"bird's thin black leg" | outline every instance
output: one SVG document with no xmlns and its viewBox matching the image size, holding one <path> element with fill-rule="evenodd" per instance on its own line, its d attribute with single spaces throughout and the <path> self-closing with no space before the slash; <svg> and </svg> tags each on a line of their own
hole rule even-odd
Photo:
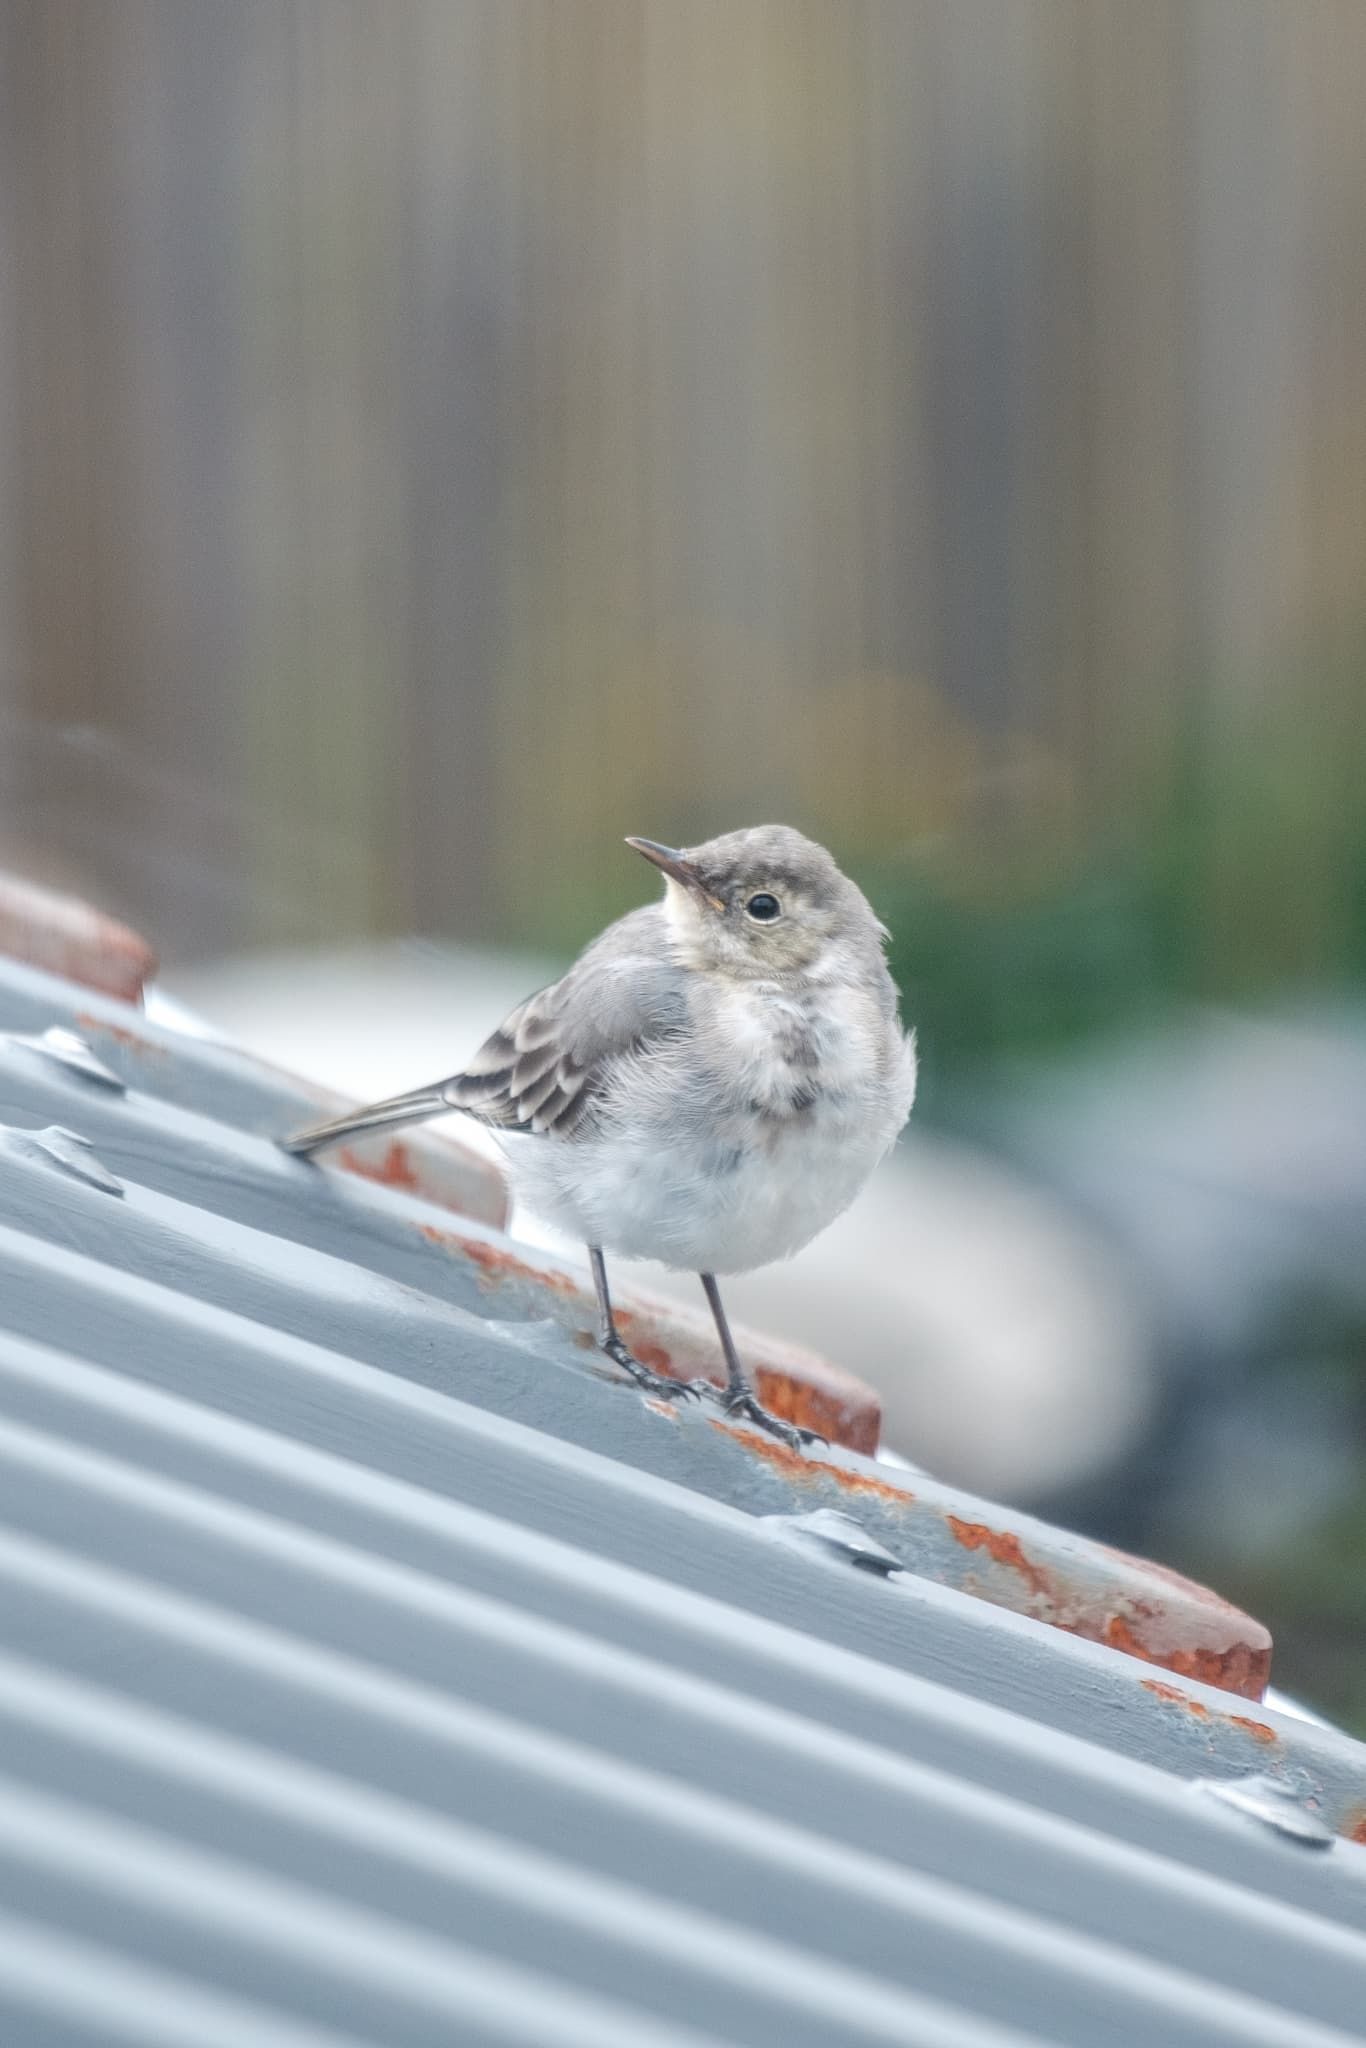
<svg viewBox="0 0 1366 2048">
<path fill-rule="evenodd" d="M 598 1309 L 596 1340 L 600 1349 L 626 1372 L 643 1390 L 671 1399 L 697 1394 L 698 1388 L 691 1382 L 684 1382 L 652 1371 L 633 1356 L 617 1329 L 611 1303 L 603 1254 L 600 1247 L 588 1246 Z"/>
<path fill-rule="evenodd" d="M 727 1369 L 727 1385 L 719 1396 L 727 1413 L 746 1417 L 793 1448 L 815 1441 L 823 1441 L 816 1433 L 788 1423 L 774 1416 L 760 1404 L 741 1363 L 732 1337 L 715 1276 L 709 1273 L 700 1273 L 700 1278 L 717 1328 Z"/>
</svg>

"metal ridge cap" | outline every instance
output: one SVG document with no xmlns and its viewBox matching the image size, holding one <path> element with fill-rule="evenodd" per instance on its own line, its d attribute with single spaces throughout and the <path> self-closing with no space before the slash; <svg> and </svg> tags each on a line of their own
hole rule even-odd
<svg viewBox="0 0 1366 2048">
<path fill-rule="evenodd" d="M 157 973 L 158 961 L 155 950 L 141 934 L 80 898 L 36 883 L 0 869 L 0 954 L 133 1005 L 140 1002 L 145 984 Z"/>
</svg>

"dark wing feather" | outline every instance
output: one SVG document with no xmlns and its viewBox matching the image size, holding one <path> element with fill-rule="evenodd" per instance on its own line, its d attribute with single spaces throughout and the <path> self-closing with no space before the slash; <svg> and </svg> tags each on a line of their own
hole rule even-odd
<svg viewBox="0 0 1366 2048">
<path fill-rule="evenodd" d="M 627 915 L 601 935 L 562 979 L 525 999 L 487 1040 L 462 1072 L 431 1086 L 350 1112 L 281 1140 L 284 1149 L 303 1157 L 366 1131 L 422 1121 L 458 1108 L 493 1127 L 567 1137 L 580 1127 L 617 1058 L 664 1042 L 686 1028 L 686 1005 L 677 968 L 671 960 L 661 907 L 652 905 Z"/>
<path fill-rule="evenodd" d="M 464 1070 L 446 1081 L 441 1091 L 447 1103 L 495 1126 L 525 1130 L 553 1129 L 558 1116 L 552 1104 L 564 1097 L 559 1116 L 567 1115 L 580 1088 L 573 1087 L 567 1062 L 556 1035 L 557 1020 L 564 1000 L 565 982 L 559 982 L 527 998 L 485 1042 Z"/>
<path fill-rule="evenodd" d="M 673 1036 L 685 1025 L 685 1007 L 677 972 L 668 953 L 660 908 L 653 905 L 618 921 L 591 946 L 564 978 L 524 1000 L 488 1039 L 465 1068 L 441 1086 L 446 1102 L 493 1126 L 564 1137 L 573 1134 L 599 1094 L 606 1075 L 616 1058 Z"/>
</svg>

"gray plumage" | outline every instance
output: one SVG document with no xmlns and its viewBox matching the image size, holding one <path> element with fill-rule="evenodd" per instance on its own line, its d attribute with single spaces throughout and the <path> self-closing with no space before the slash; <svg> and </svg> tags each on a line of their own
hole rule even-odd
<svg viewBox="0 0 1366 2048">
<path fill-rule="evenodd" d="M 496 1126 L 525 1133 L 570 1138 L 608 1093 L 620 1060 L 658 1049 L 687 1030 L 688 1011 L 685 991 L 669 953 L 660 907 L 635 910 L 608 928 L 561 980 L 527 998 L 486 1041 L 464 1071 L 444 1084 L 448 1102 Z"/>
<path fill-rule="evenodd" d="M 563 978 L 519 1004 L 461 1071 L 441 1082 L 298 1134 L 285 1148 L 303 1156 L 365 1130 L 462 1110 L 500 1135 L 519 1200 L 594 1248 L 605 1348 L 626 1364 L 611 1319 L 600 1255 L 602 1248 L 711 1274 L 748 1269 L 799 1249 L 850 1202 L 904 1123 L 915 1092 L 915 1047 L 898 1022 L 896 994 L 882 954 L 883 932 L 865 898 L 824 849 L 784 826 L 765 826 L 729 834 L 681 854 L 647 841 L 628 841 L 666 874 L 666 900 L 622 917 L 589 946 Z M 730 1402 L 774 1426 L 735 1374 Z M 713 1301 L 729 1364 L 734 1357 L 717 1298 Z"/>
</svg>

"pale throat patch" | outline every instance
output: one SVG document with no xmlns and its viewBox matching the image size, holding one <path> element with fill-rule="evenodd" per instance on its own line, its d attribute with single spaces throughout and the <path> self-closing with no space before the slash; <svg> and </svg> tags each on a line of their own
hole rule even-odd
<svg viewBox="0 0 1366 2048">
<path fill-rule="evenodd" d="M 702 913 L 694 896 L 685 886 L 670 876 L 666 876 L 665 917 L 679 955 L 688 966 L 703 967 L 712 964 L 705 950 L 701 925 Z"/>
</svg>

